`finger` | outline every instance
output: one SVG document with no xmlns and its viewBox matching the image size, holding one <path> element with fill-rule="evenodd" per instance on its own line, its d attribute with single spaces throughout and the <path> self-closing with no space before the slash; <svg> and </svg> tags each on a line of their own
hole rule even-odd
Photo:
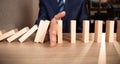
<svg viewBox="0 0 120 64">
<path fill-rule="evenodd" d="M 63 11 L 54 16 L 54 19 L 59 20 L 65 16 L 67 14 L 65 13 L 67 12 Z"/>
</svg>

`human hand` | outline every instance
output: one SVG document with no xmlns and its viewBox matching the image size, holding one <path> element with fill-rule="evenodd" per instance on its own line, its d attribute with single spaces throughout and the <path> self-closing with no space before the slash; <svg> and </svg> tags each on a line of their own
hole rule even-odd
<svg viewBox="0 0 120 64">
<path fill-rule="evenodd" d="M 56 39 L 58 28 L 58 20 L 62 20 L 60 19 L 63 18 L 66 14 L 64 10 L 63 12 L 61 12 L 54 16 L 54 17 L 51 21 L 49 30 L 50 40 L 50 47 L 52 47 L 56 46 Z"/>
</svg>

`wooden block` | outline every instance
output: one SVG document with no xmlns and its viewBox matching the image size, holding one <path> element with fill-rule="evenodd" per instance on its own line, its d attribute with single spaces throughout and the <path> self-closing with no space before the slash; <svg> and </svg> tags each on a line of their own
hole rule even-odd
<svg viewBox="0 0 120 64">
<path fill-rule="evenodd" d="M 18 30 L 19 29 L 14 29 L 12 30 L 11 30 L 5 33 L 0 36 L 0 41 L 5 39 L 15 34 Z"/>
<path fill-rule="evenodd" d="M 101 41 L 102 43 L 102 31 L 103 21 L 99 20 L 96 20 L 95 23 L 95 31 L 94 38 L 94 42 L 100 43 Z"/>
<path fill-rule="evenodd" d="M 116 38 L 117 36 L 117 41 L 120 41 L 120 20 L 118 20 L 117 23 L 117 33 Z"/>
<path fill-rule="evenodd" d="M 18 39 L 21 43 L 23 42 L 35 32 L 38 28 L 37 24 L 36 26 L 35 24 L 32 28 L 21 37 Z"/>
<path fill-rule="evenodd" d="M 71 20 L 71 43 L 76 43 L 76 20 Z"/>
<path fill-rule="evenodd" d="M 109 20 L 107 21 L 106 22 L 106 42 L 114 42 L 114 25 L 115 21 L 111 21 Z"/>
<path fill-rule="evenodd" d="M 24 34 L 29 30 L 29 27 L 26 27 L 22 29 L 12 36 L 7 39 L 8 42 L 11 42 Z"/>
<path fill-rule="evenodd" d="M 62 25 L 63 26 L 62 24 L 62 20 L 59 20 L 58 23 L 58 44 L 61 43 L 63 43 L 63 34 L 62 27 L 63 29 Z"/>
<path fill-rule="evenodd" d="M 84 20 L 83 23 L 83 30 L 82 35 L 82 39 L 84 43 L 88 43 L 89 41 L 89 25 L 90 21 L 88 20 Z"/>
<path fill-rule="evenodd" d="M 0 30 L 0 35 L 1 35 L 7 31 L 4 30 Z"/>
<path fill-rule="evenodd" d="M 43 43 L 45 39 L 46 34 L 50 23 L 50 21 L 46 20 L 45 21 L 41 20 L 39 26 L 36 36 L 34 42 L 35 42 L 39 43 L 37 42 Z"/>
</svg>

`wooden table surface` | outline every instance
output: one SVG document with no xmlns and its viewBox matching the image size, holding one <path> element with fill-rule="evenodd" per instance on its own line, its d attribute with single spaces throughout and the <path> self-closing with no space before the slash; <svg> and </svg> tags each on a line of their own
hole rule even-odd
<svg viewBox="0 0 120 64">
<path fill-rule="evenodd" d="M 79 34 L 77 34 L 77 40 L 76 44 L 71 44 L 70 42 L 70 38 L 69 34 L 64 34 L 64 40 L 63 44 L 59 44 L 55 47 L 51 48 L 49 47 L 49 43 L 42 44 L 33 42 L 34 36 L 28 39 L 23 43 L 19 43 L 17 40 L 11 43 L 9 43 L 6 41 L 4 41 L 0 42 L 0 64 L 120 64 L 120 43 L 116 42 L 116 41 L 113 43 L 106 43 L 104 40 L 105 37 L 103 37 L 103 39 L 102 43 L 97 43 L 93 42 L 94 34 L 90 34 L 90 42 L 88 43 L 83 43 L 81 40 L 81 35 Z"/>
</svg>

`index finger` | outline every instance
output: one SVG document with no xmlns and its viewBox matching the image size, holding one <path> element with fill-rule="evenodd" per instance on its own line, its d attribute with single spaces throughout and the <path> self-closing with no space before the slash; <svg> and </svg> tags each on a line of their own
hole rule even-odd
<svg viewBox="0 0 120 64">
<path fill-rule="evenodd" d="M 54 16 L 54 19 L 59 20 L 65 16 L 67 14 L 65 13 L 67 12 L 63 11 Z"/>
</svg>

